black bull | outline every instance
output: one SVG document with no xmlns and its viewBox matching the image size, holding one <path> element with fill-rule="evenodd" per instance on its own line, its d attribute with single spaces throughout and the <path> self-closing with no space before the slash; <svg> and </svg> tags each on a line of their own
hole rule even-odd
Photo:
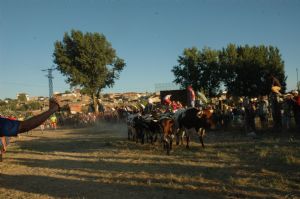
<svg viewBox="0 0 300 199">
<path fill-rule="evenodd" d="M 206 129 L 210 128 L 210 123 L 209 119 L 210 119 L 205 112 L 200 112 L 199 109 L 195 108 L 188 108 L 181 112 L 174 118 L 175 122 L 176 125 L 175 125 L 177 137 L 177 145 L 179 142 L 179 136 L 181 131 L 186 138 L 187 143 L 185 148 L 189 148 L 190 137 L 190 133 L 193 131 L 198 133 L 199 139 L 202 146 L 204 148 L 203 138 L 205 134 Z"/>
</svg>

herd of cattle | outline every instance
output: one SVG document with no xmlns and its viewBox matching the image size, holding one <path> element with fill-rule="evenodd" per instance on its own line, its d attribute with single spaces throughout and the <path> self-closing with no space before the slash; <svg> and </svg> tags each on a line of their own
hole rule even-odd
<svg viewBox="0 0 300 199">
<path fill-rule="evenodd" d="M 169 113 L 153 114 L 149 114 L 143 115 L 139 113 L 134 113 L 127 115 L 128 139 L 144 144 L 146 138 L 147 142 L 153 143 L 160 138 L 160 142 L 163 143 L 163 147 L 168 155 L 169 155 L 172 148 L 172 142 L 175 137 L 177 146 L 181 140 L 182 144 L 185 137 L 186 143 L 186 148 L 189 148 L 189 144 L 192 133 L 197 133 L 203 148 L 204 147 L 203 138 L 207 129 L 210 128 L 211 118 L 211 111 L 201 111 L 196 108 L 187 108 L 185 109 L 180 109 L 174 113 L 168 112 Z"/>
</svg>

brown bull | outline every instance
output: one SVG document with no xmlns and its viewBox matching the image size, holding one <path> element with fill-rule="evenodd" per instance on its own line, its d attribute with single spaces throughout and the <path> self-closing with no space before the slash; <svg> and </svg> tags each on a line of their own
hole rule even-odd
<svg viewBox="0 0 300 199">
<path fill-rule="evenodd" d="M 161 120 L 160 118 L 160 123 L 162 130 L 162 139 L 164 147 L 167 151 L 167 155 L 169 155 L 172 148 L 172 141 L 174 136 L 173 132 L 174 120 L 171 118 L 162 118 Z"/>
</svg>

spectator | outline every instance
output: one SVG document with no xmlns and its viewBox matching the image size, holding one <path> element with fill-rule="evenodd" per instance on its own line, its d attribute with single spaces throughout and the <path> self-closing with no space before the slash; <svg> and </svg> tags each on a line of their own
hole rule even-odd
<svg viewBox="0 0 300 199">
<path fill-rule="evenodd" d="M 260 119 L 262 129 L 266 129 L 268 126 L 269 107 L 269 104 L 267 98 L 266 100 L 266 96 L 261 96 L 258 103 L 258 115 Z"/>
<path fill-rule="evenodd" d="M 250 133 L 254 133 L 255 135 L 256 130 L 255 119 L 256 113 L 256 109 L 255 104 L 254 102 L 249 100 L 245 104 L 245 118 L 246 128 L 247 132 L 249 129 Z"/>
<path fill-rule="evenodd" d="M 153 105 L 152 99 L 149 98 L 144 110 L 145 115 L 146 114 L 148 114 L 152 113 L 152 112 L 154 109 L 154 103 Z"/>
<path fill-rule="evenodd" d="M 170 106 L 172 102 L 171 101 L 171 95 L 166 95 L 164 98 L 163 104 L 167 106 Z"/>
<path fill-rule="evenodd" d="M 195 97 L 196 99 L 195 93 L 191 85 L 190 84 L 187 88 L 187 93 L 188 101 L 187 99 L 188 105 L 187 103 L 188 107 L 195 107 Z"/>
<path fill-rule="evenodd" d="M 283 95 L 280 93 L 281 87 L 281 85 L 278 79 L 272 75 L 269 75 L 270 83 L 271 83 L 270 88 L 271 86 L 270 101 L 271 110 L 273 121 L 273 129 L 276 130 L 281 129 L 282 125 L 282 121 L 281 108 L 280 97 Z"/>
<path fill-rule="evenodd" d="M 293 110 L 294 118 L 296 125 L 297 131 L 300 132 L 300 97 L 298 91 L 294 90 L 293 92 L 292 90 L 293 98 L 292 96 L 293 106 Z"/>
<path fill-rule="evenodd" d="M 291 118 L 292 116 L 293 103 L 292 98 L 292 94 L 286 94 L 284 100 L 282 104 L 282 122 L 283 128 L 288 129 L 290 129 Z"/>
<path fill-rule="evenodd" d="M 56 130 L 57 126 L 57 118 L 54 113 L 50 118 L 51 124 L 51 128 L 55 130 Z"/>
</svg>

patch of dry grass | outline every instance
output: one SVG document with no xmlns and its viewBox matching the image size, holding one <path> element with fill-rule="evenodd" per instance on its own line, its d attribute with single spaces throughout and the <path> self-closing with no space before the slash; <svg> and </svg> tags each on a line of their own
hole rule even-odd
<svg viewBox="0 0 300 199">
<path fill-rule="evenodd" d="M 166 156 L 160 144 L 151 145 L 147 144 L 143 145 L 132 142 L 126 140 L 125 126 L 120 124 L 112 126 L 101 124 L 98 128 L 86 129 L 69 129 L 44 132 L 34 131 L 29 135 L 24 135 L 20 138 L 14 139 L 4 157 L 4 162 L 0 163 L 0 198 L 133 198 L 260 198 L 297 198 L 300 193 L 300 158 L 299 139 L 295 139 L 266 137 L 256 140 L 251 139 L 244 136 L 230 133 L 209 133 L 205 139 L 207 147 L 203 150 L 198 142 L 192 142 L 189 151 L 183 146 L 175 146 L 170 156 Z"/>
</svg>

